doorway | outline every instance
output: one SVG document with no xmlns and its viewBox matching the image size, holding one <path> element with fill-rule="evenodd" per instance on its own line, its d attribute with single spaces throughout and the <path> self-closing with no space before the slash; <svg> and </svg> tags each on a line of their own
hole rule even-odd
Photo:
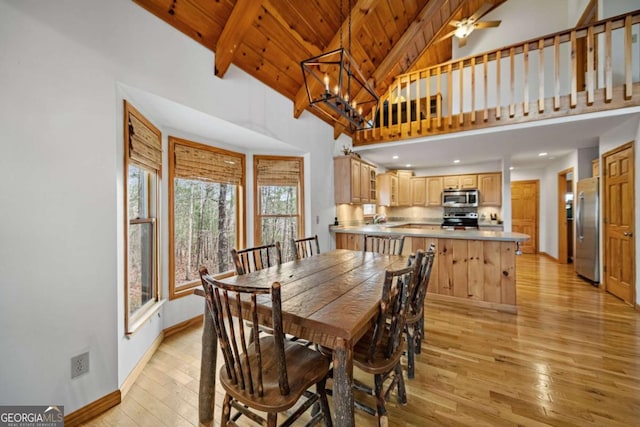
<svg viewBox="0 0 640 427">
<path fill-rule="evenodd" d="M 633 305 L 635 301 L 635 271 L 634 228 L 635 215 L 634 198 L 634 152 L 633 141 L 603 154 L 601 173 L 603 178 L 604 246 L 604 260 L 603 273 L 605 290 L 621 299 L 627 303 Z"/>
<path fill-rule="evenodd" d="M 573 168 L 568 168 L 558 173 L 558 262 L 562 264 L 572 263 L 573 259 L 573 250 L 574 246 L 573 241 Z"/>
<path fill-rule="evenodd" d="M 529 240 L 521 244 L 521 249 L 523 253 L 530 254 L 534 254 L 538 253 L 539 207 L 539 180 L 530 180 L 528 181 L 514 181 L 511 183 L 512 223 L 512 231 L 526 234 L 530 236 Z"/>
</svg>

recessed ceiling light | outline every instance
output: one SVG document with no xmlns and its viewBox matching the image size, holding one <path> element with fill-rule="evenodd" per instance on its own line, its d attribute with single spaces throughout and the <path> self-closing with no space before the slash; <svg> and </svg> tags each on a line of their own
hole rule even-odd
<svg viewBox="0 0 640 427">
<path fill-rule="evenodd" d="M 546 152 L 540 152 L 538 155 L 541 157 L 547 156 L 549 154 Z"/>
<path fill-rule="evenodd" d="M 460 160 L 458 159 L 456 159 L 452 162 L 455 164 L 460 163 Z"/>
<path fill-rule="evenodd" d="M 411 164 L 406 164 L 406 166 L 407 168 L 411 167 Z"/>
<path fill-rule="evenodd" d="M 392 159 L 394 159 L 394 160 L 399 158 L 399 156 L 398 155 L 394 155 L 393 154 Z"/>
<path fill-rule="evenodd" d="M 513 170 L 516 168 L 512 166 L 511 167 L 510 165 L 509 170 Z"/>
</svg>

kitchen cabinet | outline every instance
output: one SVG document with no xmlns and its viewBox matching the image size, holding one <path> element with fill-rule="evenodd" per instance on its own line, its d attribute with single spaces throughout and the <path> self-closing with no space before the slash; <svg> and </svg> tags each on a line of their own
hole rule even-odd
<svg viewBox="0 0 640 427">
<path fill-rule="evenodd" d="M 478 175 L 451 175 L 442 177 L 443 179 L 443 188 L 447 189 L 452 188 L 458 189 L 459 188 L 463 189 L 478 188 Z"/>
<path fill-rule="evenodd" d="M 412 171 L 397 170 L 398 180 L 398 206 L 411 206 L 411 178 L 413 175 Z"/>
<path fill-rule="evenodd" d="M 599 177 L 600 173 L 599 172 L 599 159 L 595 159 L 593 160 L 592 161 L 592 177 Z"/>
<path fill-rule="evenodd" d="M 501 181 L 501 173 L 490 173 L 488 174 L 478 174 L 479 204 L 481 206 L 501 206 L 501 192 L 502 188 Z"/>
<path fill-rule="evenodd" d="M 336 204 L 351 203 L 371 203 L 371 171 L 375 175 L 376 167 L 353 156 L 341 156 L 339 157 L 334 157 L 334 196 Z M 375 202 L 375 195 L 372 200 Z"/>
<path fill-rule="evenodd" d="M 377 178 L 376 180 L 377 172 L 377 167 L 373 165 L 368 165 L 368 169 L 369 175 L 368 173 L 369 189 L 369 203 L 375 204 L 377 200 Z"/>
<path fill-rule="evenodd" d="M 363 251 L 363 234 L 347 233 L 335 233 L 336 243 L 336 249 L 345 249 Z"/>
<path fill-rule="evenodd" d="M 398 178 L 396 174 L 388 172 L 386 173 L 377 175 L 377 183 L 378 191 L 377 204 L 383 206 L 398 206 Z"/>
<path fill-rule="evenodd" d="M 413 177 L 410 179 L 411 187 L 411 206 L 426 206 L 427 202 L 427 196 L 426 177 Z"/>
<path fill-rule="evenodd" d="M 426 206 L 441 206 L 442 204 L 443 178 L 444 177 L 426 177 L 427 200 Z"/>
<path fill-rule="evenodd" d="M 369 172 L 370 168 L 368 164 L 361 162 L 360 165 L 360 203 L 369 203 L 370 199 L 370 189 Z"/>
</svg>

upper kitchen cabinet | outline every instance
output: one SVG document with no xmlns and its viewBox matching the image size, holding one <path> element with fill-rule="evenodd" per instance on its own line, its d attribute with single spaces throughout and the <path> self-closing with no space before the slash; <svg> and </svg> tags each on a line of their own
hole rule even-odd
<svg viewBox="0 0 640 427">
<path fill-rule="evenodd" d="M 447 189 L 452 188 L 456 189 L 460 188 L 463 189 L 478 188 L 478 175 L 451 175 L 442 177 L 443 179 L 443 187 Z"/>
<path fill-rule="evenodd" d="M 380 206 L 398 206 L 398 178 L 395 173 L 387 172 L 377 176 L 378 193 L 378 197 L 377 201 Z"/>
<path fill-rule="evenodd" d="M 413 171 L 401 170 L 397 170 L 398 182 L 398 206 L 411 206 L 411 178 L 413 175 Z"/>
<path fill-rule="evenodd" d="M 411 189 L 411 206 L 426 206 L 427 202 L 427 198 L 426 177 L 410 177 Z"/>
<path fill-rule="evenodd" d="M 444 178 L 437 176 L 435 177 L 426 177 L 427 201 L 427 206 L 441 206 L 442 204 L 443 179 Z"/>
<path fill-rule="evenodd" d="M 375 203 L 375 193 L 372 200 L 372 192 L 371 173 L 375 177 L 376 166 L 373 165 L 352 156 L 341 156 L 339 157 L 334 157 L 334 195 L 336 204 L 351 203 Z M 373 185 L 373 192 L 375 192 L 375 179 Z"/>
<path fill-rule="evenodd" d="M 502 188 L 501 183 L 501 173 L 490 173 L 488 174 L 479 174 L 477 178 L 479 194 L 479 206 L 501 206 L 501 192 Z"/>
</svg>

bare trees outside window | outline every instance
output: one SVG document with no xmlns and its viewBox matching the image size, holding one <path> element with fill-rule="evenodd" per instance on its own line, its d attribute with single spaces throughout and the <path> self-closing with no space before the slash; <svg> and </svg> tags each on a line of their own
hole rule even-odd
<svg viewBox="0 0 640 427">
<path fill-rule="evenodd" d="M 254 156 L 254 170 L 256 194 L 256 244 L 268 244 L 279 241 L 282 248 L 283 261 L 288 261 L 295 258 L 294 249 L 291 245 L 291 240 L 303 235 L 303 158 L 298 157 Z"/>
<path fill-rule="evenodd" d="M 170 177 L 169 200 L 169 248 L 170 252 L 169 281 L 170 299 L 191 293 L 191 289 L 200 283 L 198 269 L 205 265 L 211 274 L 223 274 L 233 270 L 234 266 L 230 254 L 231 249 L 239 246 L 240 236 L 243 231 L 242 216 L 244 177 L 244 155 L 202 144 L 169 136 L 169 173 Z"/>
</svg>

